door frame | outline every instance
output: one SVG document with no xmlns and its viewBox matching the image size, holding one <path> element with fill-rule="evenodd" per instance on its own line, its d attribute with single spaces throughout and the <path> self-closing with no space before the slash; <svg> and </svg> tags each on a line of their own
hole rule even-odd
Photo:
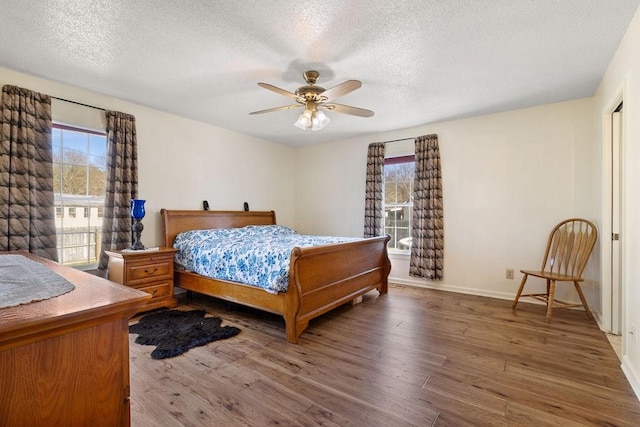
<svg viewBox="0 0 640 427">
<path fill-rule="evenodd" d="M 621 103 L 614 113 L 610 115 L 612 126 L 611 140 L 612 154 L 611 180 L 612 178 L 611 217 L 611 245 L 612 253 L 610 261 L 611 269 L 611 293 L 612 297 L 611 302 L 611 334 L 620 335 L 623 329 L 622 308 L 623 301 L 622 296 L 623 283 L 622 282 L 621 254 L 623 242 L 621 238 L 622 234 L 621 228 L 622 202 L 623 199 L 621 179 L 623 170 L 622 159 L 622 148 L 623 138 L 622 131 L 624 124 L 623 104 Z M 614 233 L 618 233 L 618 238 L 614 240 Z"/>
<path fill-rule="evenodd" d="M 612 220 L 612 116 L 625 98 L 626 88 L 626 78 L 613 98 L 606 106 L 603 112 L 602 121 L 603 126 L 602 145 L 602 219 L 600 234 L 601 294 L 601 305 L 602 311 L 600 321 L 600 328 L 606 332 L 612 332 L 613 324 L 612 295 L 613 291 L 612 282 Z M 619 233 L 621 237 L 620 243 L 620 293 L 622 302 L 619 307 L 620 313 L 620 331 L 623 342 L 623 350 L 625 343 L 625 306 L 624 301 L 626 300 L 625 271 L 626 262 L 624 241 L 625 231 L 625 183 L 624 172 L 620 176 L 620 226 Z M 620 147 L 620 167 L 621 171 L 625 170 L 624 158 L 626 134 L 626 122 L 623 117 Z"/>
</svg>

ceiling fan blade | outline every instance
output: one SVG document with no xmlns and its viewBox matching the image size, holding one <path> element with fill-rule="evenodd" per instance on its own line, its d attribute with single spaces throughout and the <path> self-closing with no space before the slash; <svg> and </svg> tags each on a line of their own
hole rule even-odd
<svg viewBox="0 0 640 427">
<path fill-rule="evenodd" d="M 260 82 L 261 83 L 258 83 L 259 86 L 277 93 L 290 98 L 297 101 L 300 97 L 294 93 L 285 90 L 269 84 Z"/>
<path fill-rule="evenodd" d="M 362 83 L 357 80 L 348 80 L 333 87 L 321 93 L 320 96 L 326 98 L 325 103 L 339 97 L 343 96 L 361 87 Z"/>
<path fill-rule="evenodd" d="M 330 104 L 322 104 L 321 106 L 331 111 L 357 116 L 364 117 L 371 117 L 375 114 L 373 111 L 356 107 L 345 105 L 332 103 Z"/>
<path fill-rule="evenodd" d="M 278 107 L 262 110 L 256 111 L 249 113 L 251 115 L 267 113 L 276 111 L 287 110 L 302 107 L 302 105 L 300 104 L 293 104 L 295 105 L 290 105 Z"/>
</svg>

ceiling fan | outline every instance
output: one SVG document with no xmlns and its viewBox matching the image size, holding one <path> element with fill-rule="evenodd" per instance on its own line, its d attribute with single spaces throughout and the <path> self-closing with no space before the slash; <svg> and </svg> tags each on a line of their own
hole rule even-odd
<svg viewBox="0 0 640 427">
<path fill-rule="evenodd" d="M 319 130 L 328 124 L 330 120 L 321 109 L 363 117 L 373 117 L 374 111 L 341 104 L 337 104 L 331 101 L 345 95 L 361 87 L 362 83 L 357 80 L 348 80 L 329 89 L 325 89 L 315 84 L 319 76 L 319 72 L 312 70 L 302 73 L 307 85 L 299 87 L 294 93 L 266 83 L 257 83 L 262 87 L 292 99 L 297 103 L 289 105 L 251 112 L 252 115 L 304 107 L 305 109 L 294 125 L 305 130 Z"/>
</svg>

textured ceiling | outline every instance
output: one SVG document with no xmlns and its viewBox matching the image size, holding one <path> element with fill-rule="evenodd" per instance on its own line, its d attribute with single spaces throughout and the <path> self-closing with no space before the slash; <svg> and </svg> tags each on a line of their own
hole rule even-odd
<svg viewBox="0 0 640 427">
<path fill-rule="evenodd" d="M 0 65 L 277 142 L 293 145 L 305 145 L 405 128 L 428 123 L 592 96 L 632 17 L 640 5 L 640 0 L 439 0 L 394 1 L 296 0 L 189 1 L 169 0 L 0 0 Z M 256 86 L 261 81 L 292 91 L 304 84 L 302 72 L 311 68 L 320 71 L 319 85 L 328 88 L 349 79 L 362 80 L 363 87 L 335 101 L 376 111 L 371 119 L 329 112 L 331 123 L 320 131 L 303 131 L 293 126 L 300 109 L 248 116 L 251 111 L 291 104 L 290 99 Z"/>
</svg>

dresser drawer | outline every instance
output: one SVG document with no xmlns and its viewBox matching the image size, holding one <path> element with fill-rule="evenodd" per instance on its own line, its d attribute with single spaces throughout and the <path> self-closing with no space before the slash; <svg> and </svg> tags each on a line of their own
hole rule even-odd
<svg viewBox="0 0 640 427">
<path fill-rule="evenodd" d="M 156 281 L 166 279 L 173 279 L 173 259 L 169 260 L 161 260 L 151 263 L 137 263 L 127 264 L 126 269 L 126 281 L 128 285 L 135 285 L 145 283 L 151 281 Z"/>
<path fill-rule="evenodd" d="M 152 295 L 152 298 L 156 298 L 166 296 L 171 294 L 172 290 L 172 282 L 164 282 L 162 283 L 154 283 L 153 285 L 149 286 L 136 287 L 137 290 L 143 291 Z"/>
</svg>

